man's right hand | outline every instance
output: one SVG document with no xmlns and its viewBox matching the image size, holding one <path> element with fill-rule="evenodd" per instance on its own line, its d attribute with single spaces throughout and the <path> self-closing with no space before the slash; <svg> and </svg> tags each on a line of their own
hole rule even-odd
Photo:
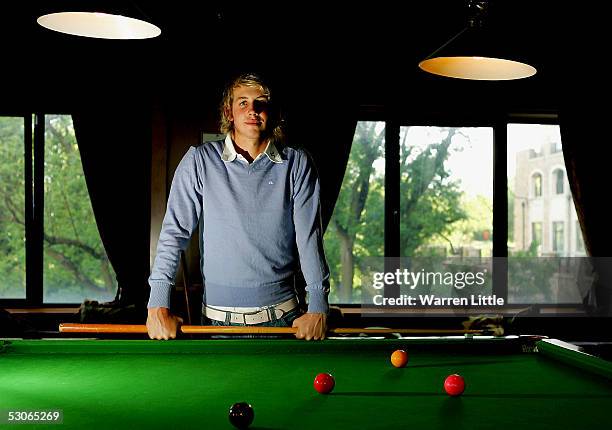
<svg viewBox="0 0 612 430">
<path fill-rule="evenodd" d="M 176 316 L 170 313 L 169 309 L 164 307 L 148 308 L 148 315 L 146 325 L 150 339 L 164 340 L 173 339 L 176 337 L 177 329 L 183 322 L 182 318 Z"/>
</svg>

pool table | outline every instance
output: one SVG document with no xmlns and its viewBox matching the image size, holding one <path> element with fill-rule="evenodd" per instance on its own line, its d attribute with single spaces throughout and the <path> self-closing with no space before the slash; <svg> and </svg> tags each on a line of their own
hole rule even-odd
<svg viewBox="0 0 612 430">
<path fill-rule="evenodd" d="M 368 338 L 330 339 L 321 342 L 309 342 L 292 339 L 218 339 L 161 341 L 109 339 L 78 339 L 0 340 L 0 428 L 6 427 L 9 411 L 62 411 L 60 429 L 113 429 L 130 428 L 231 429 L 227 412 L 233 403 L 245 401 L 253 406 L 255 413 L 252 429 L 523 429 L 532 428 L 556 430 L 610 428 L 612 421 L 612 363 L 556 343 L 528 337 L 492 338 L 443 338 L 393 339 Z M 450 397 L 442 390 L 445 377 L 454 373 L 464 375 L 467 389 L 461 397 Z M 313 389 L 313 379 L 320 372 L 329 372 L 335 377 L 336 385 L 332 393 L 323 396 Z M 409 362 L 406 368 L 394 368 L 389 361 L 390 353 L 400 348 L 409 352 Z M 35 428 L 32 422 L 15 428 Z M 55 428 L 47 424 L 38 424 L 38 428 Z"/>
</svg>

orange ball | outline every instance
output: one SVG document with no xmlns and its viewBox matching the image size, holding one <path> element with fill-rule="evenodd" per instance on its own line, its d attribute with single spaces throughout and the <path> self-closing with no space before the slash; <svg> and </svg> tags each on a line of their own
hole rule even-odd
<svg viewBox="0 0 612 430">
<path fill-rule="evenodd" d="M 406 351 L 402 350 L 397 350 L 392 353 L 391 358 L 391 362 L 393 366 L 397 368 L 401 368 L 405 367 L 408 361 L 408 355 Z"/>
</svg>

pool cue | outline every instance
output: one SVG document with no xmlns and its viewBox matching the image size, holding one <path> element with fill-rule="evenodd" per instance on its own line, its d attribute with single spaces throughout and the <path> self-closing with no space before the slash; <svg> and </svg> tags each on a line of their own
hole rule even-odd
<svg viewBox="0 0 612 430">
<path fill-rule="evenodd" d="M 110 324 L 86 324 L 64 323 L 59 325 L 59 331 L 66 333 L 133 333 L 149 333 L 145 325 L 132 325 Z"/>
<path fill-rule="evenodd" d="M 181 332 L 189 334 L 294 334 L 297 332 L 297 328 L 291 327 L 271 327 L 249 326 L 204 326 L 182 325 Z M 483 334 L 484 330 L 440 329 L 366 328 L 329 328 L 327 334 L 427 334 L 431 335 L 442 334 L 453 334 L 457 335 L 472 334 Z M 65 333 L 148 333 L 145 325 L 92 324 L 64 323 L 59 325 L 59 331 Z"/>
<path fill-rule="evenodd" d="M 293 327 L 278 327 L 236 326 L 193 326 L 185 325 L 180 327 L 183 333 L 216 334 L 234 333 L 235 334 L 293 334 L 297 333 L 297 328 Z M 372 328 L 329 328 L 326 334 L 429 334 L 481 334 L 484 330 L 442 329 L 406 329 Z"/>
<path fill-rule="evenodd" d="M 181 263 L 184 288 L 184 292 L 188 319 L 188 323 L 192 325 L 189 297 L 188 288 L 189 283 L 187 279 L 187 264 L 185 254 L 182 250 L 181 252 Z"/>
</svg>

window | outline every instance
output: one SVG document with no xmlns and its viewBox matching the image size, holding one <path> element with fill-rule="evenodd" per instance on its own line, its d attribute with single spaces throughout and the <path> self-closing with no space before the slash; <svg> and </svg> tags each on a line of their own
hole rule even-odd
<svg viewBox="0 0 612 430">
<path fill-rule="evenodd" d="M 507 284 L 493 284 L 493 292 L 510 304 L 582 303 L 574 299 L 579 293 L 566 284 L 570 278 L 564 275 L 549 283 L 560 264 L 549 259 L 555 256 L 583 255 L 573 243 L 573 232 L 565 228 L 576 218 L 572 198 L 554 198 L 558 193 L 565 194 L 565 175 L 562 152 L 552 154 L 547 145 L 560 139 L 559 126 L 549 124 L 507 124 L 507 213 L 500 213 L 493 205 L 494 127 L 450 127 L 401 124 L 382 121 L 362 121 L 357 123 L 348 163 L 339 197 L 325 237 L 325 246 L 331 273 L 331 290 L 330 299 L 332 303 L 361 303 L 361 275 L 367 274 L 369 257 L 410 257 L 413 264 L 416 257 L 442 257 L 446 264 L 452 258 L 508 256 Z M 497 234 L 506 234 L 507 249 L 498 241 L 494 249 L 493 213 L 497 210 L 498 228 L 507 220 L 507 230 Z M 531 158 L 532 150 L 540 155 Z"/>
<path fill-rule="evenodd" d="M 576 241 L 576 250 L 581 253 L 585 253 L 584 241 L 580 224 L 578 220 L 575 221 Z"/>
<path fill-rule="evenodd" d="M 0 181 L 0 243 L 0 274 L 2 278 L 0 285 L 0 299 L 23 299 L 26 295 L 26 247 L 25 174 L 25 159 L 24 155 L 25 143 L 25 121 L 23 117 L 0 117 Z"/>
<path fill-rule="evenodd" d="M 573 233 L 565 226 L 572 226 L 576 216 L 573 200 L 566 194 L 564 162 L 563 154 L 560 150 L 552 151 L 554 142 L 557 148 L 561 148 L 561 137 L 559 126 L 555 124 L 526 124 L 512 123 L 507 125 L 508 241 L 508 303 L 531 304 L 582 303 L 581 293 L 571 273 L 561 273 L 561 267 L 572 266 L 572 260 L 558 258 L 583 254 L 573 244 Z M 531 157 L 531 151 L 543 147 L 552 149 L 536 158 Z"/>
<path fill-rule="evenodd" d="M 561 142 L 559 125 L 543 124 L 508 124 L 508 187 L 515 187 L 513 200 L 509 205 L 514 205 L 514 219 L 512 220 L 515 238 L 523 236 L 523 230 L 535 222 L 542 222 L 543 233 L 538 249 L 531 247 L 531 243 L 515 239 L 511 246 L 509 242 L 510 254 L 526 252 L 536 256 L 559 256 L 570 257 L 579 252 L 574 244 L 574 233 L 562 226 L 564 233 L 554 233 L 552 221 L 559 222 L 564 226 L 571 226 L 577 217 L 573 201 L 566 191 L 566 177 L 562 152 L 550 153 L 532 161 L 526 154 L 533 147 L 539 147 L 556 142 Z M 526 195 L 527 177 L 532 177 L 529 183 L 530 194 Z M 518 207 L 522 208 L 523 212 L 518 211 Z"/>
<path fill-rule="evenodd" d="M 385 147 L 385 122 L 358 122 L 356 129 L 344 178 L 329 226 L 324 237 L 325 251 L 330 269 L 330 303 L 359 303 L 361 299 L 360 292 L 360 267 L 364 258 L 371 256 L 384 256 Z"/>
<path fill-rule="evenodd" d="M 537 250 L 538 246 L 542 244 L 542 223 L 540 222 L 533 222 L 532 225 L 532 240 L 530 248 L 531 247 L 536 248 Z"/>
<path fill-rule="evenodd" d="M 552 249 L 554 253 L 561 254 L 564 250 L 564 222 L 560 221 L 556 221 L 552 223 L 553 243 Z"/>
<path fill-rule="evenodd" d="M 407 126 L 400 128 L 400 256 L 414 256 L 443 255 L 461 257 L 492 257 L 491 232 L 493 228 L 493 129 L 488 127 L 464 127 L 460 128 Z"/>
<path fill-rule="evenodd" d="M 116 294 L 115 275 L 103 248 L 91 206 L 71 117 L 66 115 L 36 115 L 33 120 L 36 124 L 27 139 L 23 138 L 24 118 L 20 118 L 21 124 L 21 135 L 13 120 L 12 128 L 2 127 L 1 143 L 3 150 L 9 151 L 2 169 L 13 169 L 11 183 L 2 181 L 0 211 L 12 215 L 7 224 L 12 236 L 24 236 L 30 234 L 26 250 L 24 245 L 17 249 L 14 241 L 0 249 L 2 276 L 9 278 L 12 292 L 0 290 L 0 299 L 24 298 L 34 302 L 42 299 L 42 303 L 79 303 L 86 299 L 105 301 L 111 300 Z M 24 203 L 24 198 L 32 189 L 35 197 L 39 192 L 44 200 L 40 214 Z M 41 167 L 42 175 L 30 175 L 35 179 L 27 185 L 23 178 L 28 170 L 24 166 L 33 165 L 36 173 L 37 165 Z M 20 222 L 29 213 L 35 213 L 31 222 Z M 29 152 L 23 142 L 36 142 Z M 42 257 L 24 260 L 23 253 Z M 25 287 L 24 274 L 28 274 L 28 288 Z M 1 124 L 5 124 L 12 119 L 3 118 Z M 24 163 L 24 147 L 27 158 Z M 12 261 L 11 266 L 5 261 Z"/>
<path fill-rule="evenodd" d="M 561 221 L 570 226 L 570 219 L 575 220 L 576 216 L 573 200 L 569 198 L 554 198 L 560 195 L 565 195 L 566 178 L 562 153 L 546 154 L 536 160 L 529 158 L 529 151 L 533 148 L 541 147 L 548 142 L 561 142 L 559 126 L 548 124 L 508 124 L 507 137 L 508 157 L 507 161 L 508 183 L 509 231 L 513 233 L 512 240 L 507 241 L 510 255 L 528 252 L 536 256 L 558 254 L 553 248 L 552 237 L 552 221 Z M 534 223 L 540 223 L 537 248 L 532 247 L 534 235 Z M 545 177 L 550 179 L 551 187 L 543 182 L 544 172 L 552 172 Z M 530 228 L 532 240 L 527 239 Z"/>
<path fill-rule="evenodd" d="M 533 196 L 536 197 L 541 197 L 542 195 L 542 175 L 538 173 L 537 173 L 532 176 L 533 188 Z"/>
<path fill-rule="evenodd" d="M 553 176 L 555 183 L 555 193 L 558 195 L 564 194 L 564 173 L 562 169 L 556 169 L 553 174 Z"/>
<path fill-rule="evenodd" d="M 330 302 L 359 303 L 362 267 L 367 257 L 397 256 L 385 250 L 396 249 L 399 256 L 477 256 L 490 257 L 492 253 L 493 128 L 398 126 L 399 141 L 394 148 L 398 165 L 394 166 L 396 177 L 391 191 L 385 187 L 389 158 L 385 159 L 388 144 L 385 140 L 386 123 L 361 121 L 357 125 L 347 167 L 339 196 L 324 239 L 326 253 L 331 274 Z M 385 233 L 385 200 L 394 197 L 399 201 L 398 235 Z"/>
<path fill-rule="evenodd" d="M 559 141 L 553 141 L 551 144 L 551 154 L 553 154 L 561 152 L 562 150 L 561 142 Z"/>
</svg>

